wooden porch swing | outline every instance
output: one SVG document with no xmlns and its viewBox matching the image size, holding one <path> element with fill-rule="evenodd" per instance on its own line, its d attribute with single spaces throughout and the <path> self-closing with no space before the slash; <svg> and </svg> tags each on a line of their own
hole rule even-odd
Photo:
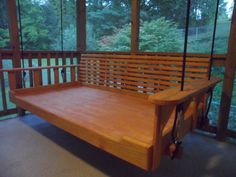
<svg viewBox="0 0 236 177">
<path fill-rule="evenodd" d="M 178 155 L 179 147 L 182 139 L 186 133 L 195 129 L 200 118 L 204 117 L 207 111 L 207 100 L 210 94 L 209 93 L 221 79 L 215 78 L 210 78 L 211 69 L 213 54 L 213 47 L 210 58 L 190 57 L 186 57 L 187 49 L 188 26 L 190 6 L 190 0 L 188 2 L 184 54 L 183 57 L 143 55 L 81 54 L 79 65 L 52 66 L 48 67 L 26 68 L 16 68 L 8 70 L 1 70 L 1 72 L 8 72 L 10 87 L 10 100 L 15 103 L 22 114 L 24 109 L 46 120 L 54 125 L 91 144 L 145 170 L 155 170 L 159 165 L 162 155 L 168 154 L 173 158 Z M 29 71 L 33 73 L 34 83 L 33 88 L 18 88 L 19 81 L 15 77 L 23 72 Z M 42 69 L 54 70 L 54 85 L 42 86 Z M 59 69 L 63 69 L 64 73 L 70 67 L 71 77 L 71 83 L 59 83 Z M 213 40 L 215 35 L 214 29 Z"/>
</svg>

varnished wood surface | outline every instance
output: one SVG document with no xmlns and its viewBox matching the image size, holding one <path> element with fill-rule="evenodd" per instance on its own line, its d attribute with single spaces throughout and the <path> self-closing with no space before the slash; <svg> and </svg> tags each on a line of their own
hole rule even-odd
<svg viewBox="0 0 236 177">
<path fill-rule="evenodd" d="M 161 154 L 165 153 L 165 149 L 169 142 L 169 138 L 173 125 L 175 111 L 172 105 L 170 113 L 160 115 L 156 115 L 155 105 L 148 101 L 146 96 L 132 95 L 125 92 L 117 91 L 111 89 L 103 90 L 96 88 L 78 85 L 76 82 L 66 84 L 46 86 L 42 86 L 34 88 L 11 90 L 11 100 L 19 106 L 41 117 L 49 122 L 90 143 L 120 158 L 138 166 L 146 170 L 156 169 L 161 159 Z M 190 130 L 191 124 L 192 108 L 188 108 L 185 114 L 184 135 Z M 158 152 L 159 156 L 154 156 L 152 152 Z M 153 148 L 158 148 L 157 150 L 153 151 Z M 159 138 L 154 140 L 154 137 Z M 156 123 L 161 125 L 156 125 Z M 154 136 L 156 134 L 159 136 Z"/>
<path fill-rule="evenodd" d="M 174 87 L 179 85 L 181 80 L 182 62 L 182 57 L 160 56 L 129 55 L 95 54 L 82 54 L 81 57 L 79 69 L 79 81 L 83 84 L 87 84 L 99 86 L 104 86 L 141 93 L 145 93 L 149 94 L 158 92 L 166 89 L 170 87 Z M 209 58 L 201 58 L 193 57 L 191 58 L 187 58 L 186 69 L 186 77 L 185 81 L 190 82 L 191 80 L 207 78 L 209 63 Z"/>
<path fill-rule="evenodd" d="M 47 88 L 43 87 L 41 88 L 23 89 L 11 91 L 11 100 L 21 107 L 43 118 L 53 124 L 94 145 L 144 169 L 151 169 L 153 130 L 154 132 L 155 105 L 148 102 L 147 98 L 136 96 L 132 96 L 125 93 L 108 91 L 84 86 L 69 86 L 57 87 L 57 89 L 52 86 Z M 167 130 L 164 134 L 168 134 Z"/>
<path fill-rule="evenodd" d="M 167 89 L 163 91 L 149 96 L 149 101 L 156 104 L 160 105 L 177 104 L 182 102 L 188 99 L 208 91 L 208 89 L 213 88 L 217 83 L 221 81 L 221 79 L 217 78 L 210 78 L 212 79 L 208 81 L 207 79 L 197 80 L 190 83 L 186 85 L 184 91 L 180 91 L 180 88 L 176 87 L 177 88 L 173 88 Z"/>
<path fill-rule="evenodd" d="M 78 67 L 80 65 L 74 64 L 72 65 L 66 65 L 50 66 L 40 67 L 36 67 L 20 68 L 4 69 L 0 69 L 0 72 L 9 72 L 24 71 L 30 70 L 32 71 L 36 70 L 51 69 L 65 68 L 70 67 L 68 68 L 72 67 L 70 68 L 74 67 Z"/>
<path fill-rule="evenodd" d="M 91 128 L 91 131 L 97 131 L 112 136 L 116 139 L 122 139 L 122 137 L 127 136 L 138 140 L 151 146 L 152 139 L 153 125 L 152 125 L 154 118 L 154 105 L 150 103 L 144 98 L 132 96 L 125 94 L 116 92 L 106 91 L 99 89 L 77 86 L 79 87 L 70 87 L 55 89 L 48 89 L 44 91 L 19 93 L 14 96 L 19 99 L 23 100 L 32 105 L 39 107 L 63 118 L 76 124 L 83 125 Z"/>
</svg>

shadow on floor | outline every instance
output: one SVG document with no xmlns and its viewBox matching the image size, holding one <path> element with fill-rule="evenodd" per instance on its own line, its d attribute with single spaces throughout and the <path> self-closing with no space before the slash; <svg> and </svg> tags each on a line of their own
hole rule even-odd
<svg viewBox="0 0 236 177">
<path fill-rule="evenodd" d="M 236 146 L 225 143 L 218 142 L 211 138 L 197 134 L 186 136 L 184 143 L 184 149 L 185 151 L 183 159 L 171 161 L 169 158 L 165 157 L 162 159 L 160 167 L 155 172 L 147 172 L 113 156 L 83 141 L 56 127 L 33 115 L 28 115 L 23 118 L 20 121 L 26 125 L 39 133 L 67 151 L 71 153 L 76 157 L 100 171 L 106 176 L 117 177 L 236 177 L 236 171 L 235 167 L 236 161 Z"/>
</svg>

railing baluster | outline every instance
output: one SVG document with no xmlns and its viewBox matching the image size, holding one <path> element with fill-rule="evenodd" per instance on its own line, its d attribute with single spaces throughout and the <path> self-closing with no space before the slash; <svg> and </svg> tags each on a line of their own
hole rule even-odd
<svg viewBox="0 0 236 177">
<path fill-rule="evenodd" d="M 47 55 L 47 66 L 51 66 L 51 55 L 49 52 Z M 47 70 L 48 80 L 48 84 L 51 84 L 51 70 L 49 69 Z"/>
<path fill-rule="evenodd" d="M 70 63 L 72 66 L 73 62 L 73 52 L 71 52 L 70 55 Z"/>
<path fill-rule="evenodd" d="M 72 65 L 73 64 L 73 53 L 72 52 L 70 53 L 70 65 Z M 72 78 L 75 77 L 75 73 L 74 74 L 72 72 L 73 67 L 71 68 L 71 72 L 70 73 L 71 74 L 71 80 L 73 82 Z M 74 75 L 74 76 L 73 76 Z"/>
<path fill-rule="evenodd" d="M 59 55 L 60 54 L 56 53 L 55 58 L 55 63 L 57 67 L 59 64 Z"/>
<path fill-rule="evenodd" d="M 38 61 L 38 67 L 42 67 L 42 54 L 40 53 L 39 52 L 37 57 Z M 43 82 L 42 81 L 42 73 L 43 75 L 42 70 L 40 70 L 40 76 L 41 74 L 40 80 L 40 84 L 41 86 Z"/>
<path fill-rule="evenodd" d="M 59 84 L 59 79 L 58 68 L 53 68 L 54 72 L 54 82 L 55 86 L 57 84 Z"/>
<path fill-rule="evenodd" d="M 10 71 L 9 73 L 8 71 L 9 82 L 9 86 L 10 90 L 13 90 L 17 88 L 16 73 L 14 71 Z"/>
<path fill-rule="evenodd" d="M 29 75 L 30 83 L 30 87 L 33 87 L 33 74 L 32 70 L 29 70 Z M 32 60 L 32 54 L 29 54 L 29 67 L 32 67 L 32 62 L 33 58 Z"/>
<path fill-rule="evenodd" d="M 10 89 L 16 89 L 20 88 L 21 82 L 18 78 L 23 72 L 23 70 L 27 71 L 27 81 L 29 77 L 29 83 L 27 86 L 34 87 L 42 86 L 43 76 L 42 68 L 36 69 L 33 67 L 40 67 L 44 66 L 44 59 L 47 59 L 47 66 L 54 65 L 54 61 L 50 60 L 55 58 L 55 63 L 57 67 L 62 64 L 71 64 L 69 65 L 77 64 L 79 57 L 78 52 L 65 52 L 62 54 L 59 52 L 54 52 L 52 51 L 48 52 L 34 51 L 36 52 L 26 51 L 24 53 L 24 58 L 28 60 L 28 65 L 26 61 L 25 69 L 14 68 L 12 69 L 3 69 L 0 73 L 0 88 L 1 94 L 0 98 L 3 106 L 1 108 L 0 112 L 0 116 L 8 115 L 11 114 L 16 113 L 16 109 L 10 109 L 7 100 L 9 99 L 6 88 L 8 85 L 6 85 L 6 79 L 9 79 L 9 84 Z M 61 76 L 60 72 L 63 67 L 55 68 L 52 67 L 51 69 L 47 67 L 42 67 L 47 70 L 48 78 L 48 84 L 60 84 Z M 64 68 L 66 80 L 62 80 L 65 82 L 75 82 L 77 81 L 78 71 L 77 66 L 69 66 Z M 10 52 L 0 51 L 0 69 L 2 69 L 3 62 L 3 58 L 12 58 L 12 53 Z M 8 72 L 8 77 L 4 74 Z M 66 70 L 68 72 L 67 76 Z M 36 62 L 36 65 L 33 64 Z M 55 79 L 55 82 L 52 81 Z M 70 70 L 70 75 L 69 73 Z M 29 72 L 29 76 L 28 75 Z"/>
<path fill-rule="evenodd" d="M 64 72 L 63 77 L 63 82 L 66 82 L 67 80 L 67 68 L 65 67 L 66 68 L 62 68 L 63 72 Z M 62 65 L 66 65 L 66 53 L 63 52 L 62 55 Z"/>
<path fill-rule="evenodd" d="M 41 73 L 42 70 L 40 69 L 36 69 L 38 70 L 34 70 L 34 87 L 37 87 L 41 85 L 41 79 L 42 81 L 41 76 L 42 76 Z"/>
<path fill-rule="evenodd" d="M 76 80 L 75 66 L 71 67 L 71 82 L 75 82 Z"/>
</svg>

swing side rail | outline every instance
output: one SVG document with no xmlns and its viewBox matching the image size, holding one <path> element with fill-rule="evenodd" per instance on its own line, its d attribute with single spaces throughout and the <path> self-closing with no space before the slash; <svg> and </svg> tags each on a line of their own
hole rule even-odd
<svg viewBox="0 0 236 177">
<path fill-rule="evenodd" d="M 169 141 L 171 138 L 171 133 L 167 134 L 165 138 L 162 137 L 163 130 L 168 126 L 174 124 L 168 124 L 169 121 L 175 119 L 177 112 L 177 107 L 182 104 L 183 110 L 183 121 L 181 125 L 181 129 L 179 133 L 182 139 L 190 130 L 191 132 L 197 127 L 199 119 L 205 116 L 207 100 L 209 96 L 209 91 L 214 89 L 214 87 L 222 80 L 218 78 L 213 77 L 209 80 L 207 79 L 195 80 L 185 85 L 184 91 L 180 91 L 179 87 L 171 88 L 165 90 L 149 96 L 148 99 L 150 102 L 155 104 L 155 113 L 156 117 L 154 125 L 155 126 L 154 130 L 157 132 L 154 132 L 153 145 L 153 155 L 152 170 L 156 169 L 160 163 L 160 158 L 161 154 L 166 154 L 170 155 L 170 149 L 169 149 L 171 142 Z M 171 126 L 170 129 L 174 129 Z"/>
</svg>

